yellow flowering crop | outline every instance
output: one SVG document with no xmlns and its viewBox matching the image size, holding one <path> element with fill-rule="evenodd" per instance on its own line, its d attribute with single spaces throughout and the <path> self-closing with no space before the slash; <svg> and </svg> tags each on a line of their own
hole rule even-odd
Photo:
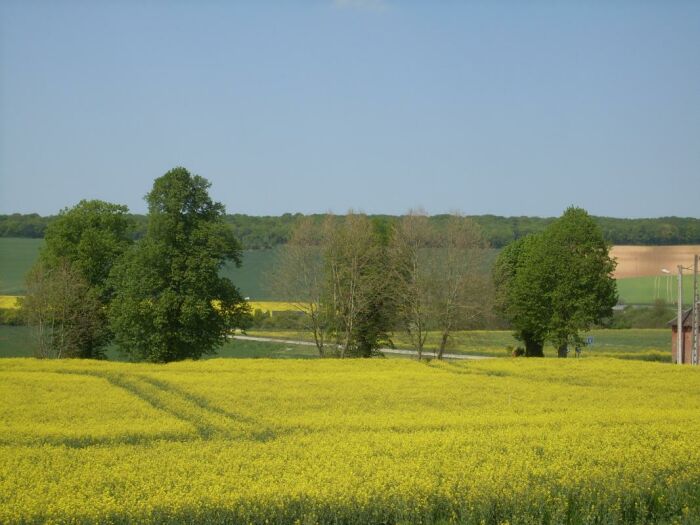
<svg viewBox="0 0 700 525">
<path fill-rule="evenodd" d="M 299 311 L 298 307 L 293 303 L 280 301 L 249 301 L 251 311 L 260 310 L 264 312 L 296 311 Z"/>
<path fill-rule="evenodd" d="M 663 364 L 614 360 L 502 360 L 450 363 L 397 360 L 214 360 L 163 365 L 19 359 L 0 360 L 0 523 L 512 523 L 696 523 L 700 514 L 700 370 Z"/>
<path fill-rule="evenodd" d="M 9 309 L 14 309 L 19 308 L 18 299 L 21 297 L 17 296 L 0 295 L 0 308 Z"/>
<path fill-rule="evenodd" d="M 289 311 L 298 311 L 297 306 L 293 303 L 281 301 L 249 301 L 251 311 L 260 310 L 264 312 Z M 22 296 L 16 296 L 0 295 L 0 308 L 14 309 L 19 307 L 18 300 Z M 218 308 L 218 301 L 214 303 Z"/>
</svg>

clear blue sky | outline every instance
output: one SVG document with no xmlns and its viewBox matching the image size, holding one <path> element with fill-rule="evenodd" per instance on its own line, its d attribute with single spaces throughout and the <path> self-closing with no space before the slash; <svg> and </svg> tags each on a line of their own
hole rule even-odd
<svg viewBox="0 0 700 525">
<path fill-rule="evenodd" d="M 700 2 L 663 1 L 653 2 L 418 2 L 391 0 L 322 0 L 303 2 L 40 2 L 0 1 L 0 213 L 25 212 L 53 213 L 86 197 L 127 204 L 134 212 L 145 212 L 144 196 L 155 177 L 180 164 L 212 181 L 212 197 L 225 203 L 228 211 L 259 215 L 289 212 L 344 212 L 350 207 L 372 213 L 400 213 L 419 205 L 431 213 L 459 210 L 467 214 L 558 215 L 569 204 L 581 205 L 594 214 L 627 217 L 674 215 L 700 217 Z"/>
</svg>

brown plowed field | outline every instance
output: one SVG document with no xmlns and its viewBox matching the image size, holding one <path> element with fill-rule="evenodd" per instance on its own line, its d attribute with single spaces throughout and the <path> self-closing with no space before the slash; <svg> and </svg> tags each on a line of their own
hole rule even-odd
<svg viewBox="0 0 700 525">
<path fill-rule="evenodd" d="M 663 275 L 662 269 L 667 269 L 672 273 L 676 273 L 678 264 L 688 267 L 692 267 L 694 254 L 700 254 L 700 245 L 684 245 L 682 246 L 612 246 L 611 255 L 617 259 L 618 264 L 614 276 L 618 279 L 622 278 L 648 276 Z"/>
</svg>

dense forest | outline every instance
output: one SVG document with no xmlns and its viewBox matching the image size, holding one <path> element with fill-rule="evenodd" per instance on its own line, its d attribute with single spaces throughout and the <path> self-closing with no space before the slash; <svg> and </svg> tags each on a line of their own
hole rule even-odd
<svg viewBox="0 0 700 525">
<path fill-rule="evenodd" d="M 663 217 L 659 218 L 627 219 L 604 217 L 594 217 L 609 242 L 618 245 L 661 245 L 700 244 L 700 218 Z M 233 227 L 236 237 L 242 242 L 244 249 L 255 249 L 270 248 L 287 242 L 293 226 L 303 215 L 299 214 L 286 214 L 279 216 L 252 216 L 240 214 L 226 215 L 226 221 Z M 471 216 L 482 228 L 486 237 L 493 247 L 500 248 L 515 240 L 534 232 L 540 232 L 555 219 L 553 218 L 529 217 L 506 217 L 491 215 Z M 43 217 L 37 214 L 0 215 L 0 237 L 21 237 L 42 238 L 47 225 L 53 220 L 54 216 Z M 138 239 L 145 233 L 146 223 L 146 215 L 132 215 L 135 225 L 133 236 Z M 369 217 L 390 223 L 398 219 L 398 216 L 377 215 Z M 439 224 L 447 221 L 448 215 L 435 215 L 429 219 Z M 323 215 L 313 215 L 320 221 Z"/>
</svg>

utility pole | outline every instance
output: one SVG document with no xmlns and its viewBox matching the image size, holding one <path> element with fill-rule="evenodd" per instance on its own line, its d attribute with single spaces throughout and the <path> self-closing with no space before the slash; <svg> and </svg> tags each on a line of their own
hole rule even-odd
<svg viewBox="0 0 700 525">
<path fill-rule="evenodd" d="M 698 365 L 698 300 L 699 302 L 698 293 L 698 269 L 699 257 L 696 253 L 694 257 L 694 269 L 693 292 L 693 307 L 692 314 L 693 312 L 692 323 L 693 336 L 692 345 L 692 365 Z"/>
<path fill-rule="evenodd" d="M 678 292 L 677 331 L 677 364 L 682 364 L 683 356 L 683 342 L 684 338 L 683 329 L 683 321 L 682 284 L 682 275 L 683 269 L 682 265 L 678 265 Z"/>
</svg>

